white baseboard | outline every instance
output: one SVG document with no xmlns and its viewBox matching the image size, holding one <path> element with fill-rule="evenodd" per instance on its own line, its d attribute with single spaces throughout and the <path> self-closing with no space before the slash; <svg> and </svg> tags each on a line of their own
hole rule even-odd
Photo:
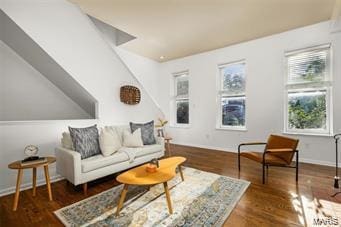
<svg viewBox="0 0 341 227">
<path fill-rule="evenodd" d="M 237 153 L 237 151 L 234 147 L 234 149 L 223 148 L 219 147 L 211 146 L 196 144 L 187 143 L 179 142 L 174 142 L 171 144 L 186 146 L 200 148 L 215 150 L 216 150 L 233 153 Z M 303 163 L 305 163 L 321 165 L 335 167 L 335 162 L 324 161 L 311 159 L 301 158 L 298 160 Z M 339 166 L 341 166 L 341 163 L 339 163 Z"/>
<path fill-rule="evenodd" d="M 11 187 L 4 189 L 0 190 L 0 197 L 10 194 L 14 193 L 16 189 L 15 187 Z M 32 182 L 30 182 L 28 183 L 22 184 L 20 188 L 20 191 L 26 190 L 32 188 Z M 64 179 L 62 176 L 58 175 L 54 176 L 53 175 L 50 179 L 50 182 L 56 182 L 61 180 Z M 46 183 L 44 178 L 37 180 L 37 186 L 45 185 Z"/>
</svg>

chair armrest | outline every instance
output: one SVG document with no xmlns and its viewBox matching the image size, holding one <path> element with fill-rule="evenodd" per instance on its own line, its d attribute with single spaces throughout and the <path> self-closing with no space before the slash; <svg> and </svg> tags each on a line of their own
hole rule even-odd
<svg viewBox="0 0 341 227">
<path fill-rule="evenodd" d="M 265 145 L 268 143 L 264 142 L 250 142 L 246 143 L 242 143 L 238 146 L 242 146 L 255 145 Z"/>
<path fill-rule="evenodd" d="M 265 145 L 268 143 L 262 142 L 249 142 L 247 143 L 243 143 L 239 144 L 238 149 L 238 154 L 240 154 L 241 147 L 243 146 L 258 145 Z"/>
<path fill-rule="evenodd" d="M 279 148 L 277 149 L 266 149 L 266 152 L 273 153 L 283 153 L 290 152 L 294 152 L 296 151 L 290 148 Z"/>
<path fill-rule="evenodd" d="M 77 185 L 82 183 L 84 182 L 80 182 L 81 176 L 80 178 L 81 172 L 81 156 L 78 152 L 60 147 L 59 147 L 55 149 L 56 161 L 57 173 L 61 175 L 67 179 L 67 180 L 75 185 Z"/>
</svg>

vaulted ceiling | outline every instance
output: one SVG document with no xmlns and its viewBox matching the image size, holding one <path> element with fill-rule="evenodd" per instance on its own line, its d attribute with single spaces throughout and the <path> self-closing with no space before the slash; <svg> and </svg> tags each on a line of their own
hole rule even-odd
<svg viewBox="0 0 341 227">
<path fill-rule="evenodd" d="M 69 0 L 80 6 L 84 12 L 138 38 L 124 44 L 123 48 L 158 61 L 165 61 L 186 56 L 270 35 L 300 27 L 328 20 L 331 18 L 336 0 Z"/>
</svg>

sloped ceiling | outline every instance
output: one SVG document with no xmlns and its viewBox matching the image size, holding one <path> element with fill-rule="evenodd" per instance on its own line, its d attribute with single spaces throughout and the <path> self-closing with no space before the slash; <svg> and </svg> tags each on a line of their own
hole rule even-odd
<svg viewBox="0 0 341 227">
<path fill-rule="evenodd" d="M 336 0 L 209 0 L 116 0 L 69 0 L 80 6 L 83 11 L 90 15 L 132 35 L 138 38 L 122 45 L 126 49 L 158 61 L 165 61 L 190 55 L 250 40 L 290 30 L 296 28 L 328 20 L 330 19 Z M 160 59 L 161 55 L 165 58 Z"/>
</svg>

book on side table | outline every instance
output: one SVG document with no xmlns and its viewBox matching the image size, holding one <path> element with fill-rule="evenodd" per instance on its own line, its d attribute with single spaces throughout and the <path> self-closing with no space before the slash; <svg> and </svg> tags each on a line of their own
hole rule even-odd
<svg viewBox="0 0 341 227">
<path fill-rule="evenodd" d="M 45 157 L 44 157 L 33 156 L 29 157 L 21 161 L 21 166 L 25 166 L 30 165 L 43 163 L 47 162 L 47 158 Z"/>
</svg>

